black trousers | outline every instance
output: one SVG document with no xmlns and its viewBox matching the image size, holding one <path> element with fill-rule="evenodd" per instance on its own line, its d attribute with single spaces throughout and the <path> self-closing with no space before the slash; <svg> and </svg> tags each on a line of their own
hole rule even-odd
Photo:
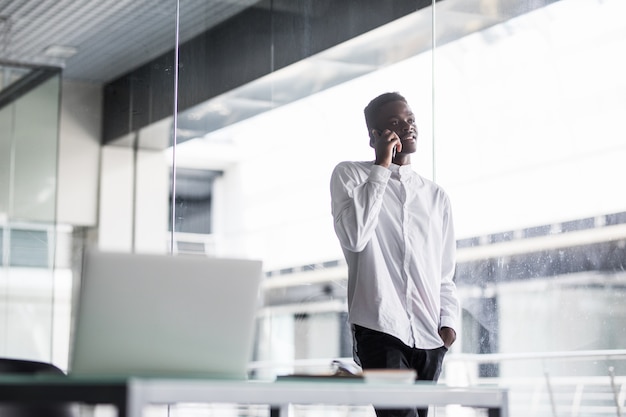
<svg viewBox="0 0 626 417">
<path fill-rule="evenodd" d="M 356 353 L 363 369 L 414 369 L 417 373 L 417 381 L 437 381 L 441 373 L 443 359 L 447 351 L 444 346 L 428 350 L 409 347 L 398 339 L 387 334 L 355 325 Z M 375 409 L 377 417 L 427 417 L 428 408 L 421 409 Z"/>
</svg>

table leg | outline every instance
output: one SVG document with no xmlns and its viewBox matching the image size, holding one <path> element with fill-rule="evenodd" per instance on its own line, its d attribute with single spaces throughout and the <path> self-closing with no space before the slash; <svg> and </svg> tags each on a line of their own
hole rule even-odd
<svg viewBox="0 0 626 417">
<path fill-rule="evenodd" d="M 501 417 L 501 412 L 500 408 L 489 408 L 488 411 L 488 417 Z"/>
<path fill-rule="evenodd" d="M 289 404 L 283 404 L 285 405 L 277 406 L 270 406 L 270 417 L 288 417 L 289 415 Z"/>
</svg>

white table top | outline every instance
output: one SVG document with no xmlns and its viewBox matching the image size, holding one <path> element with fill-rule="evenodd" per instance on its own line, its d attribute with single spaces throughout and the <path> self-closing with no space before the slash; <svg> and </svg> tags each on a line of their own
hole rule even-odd
<svg viewBox="0 0 626 417">
<path fill-rule="evenodd" d="M 495 387 L 448 387 L 444 385 L 391 383 L 373 383 L 347 378 L 320 378 L 290 379 L 275 381 L 235 381 L 194 378 L 146 378 L 142 377 L 120 378 L 42 377 L 22 377 L 0 376 L 0 401 L 39 401 L 46 402 L 63 401 L 115 403 L 127 417 L 140 417 L 144 406 L 151 404 L 209 403 L 266 404 L 275 408 L 284 408 L 290 404 L 361 405 L 371 405 L 390 408 L 399 408 L 427 406 L 457 405 L 498 410 L 500 417 L 508 417 L 508 393 L 506 389 Z"/>
</svg>

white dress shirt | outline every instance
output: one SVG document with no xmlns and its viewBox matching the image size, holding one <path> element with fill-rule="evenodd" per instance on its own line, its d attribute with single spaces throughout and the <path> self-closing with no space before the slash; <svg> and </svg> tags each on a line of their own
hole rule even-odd
<svg viewBox="0 0 626 417">
<path fill-rule="evenodd" d="M 432 350 L 444 344 L 437 331 L 442 327 L 458 328 L 459 303 L 453 278 L 455 267 L 455 241 L 450 203 L 447 195 L 441 187 L 417 174 L 409 165 L 399 166 L 392 163 L 388 169 L 370 162 L 342 162 L 335 167 L 331 179 L 331 193 L 334 227 L 347 261 L 349 273 L 348 290 L 348 311 L 350 323 L 395 336 L 408 346 Z"/>
</svg>

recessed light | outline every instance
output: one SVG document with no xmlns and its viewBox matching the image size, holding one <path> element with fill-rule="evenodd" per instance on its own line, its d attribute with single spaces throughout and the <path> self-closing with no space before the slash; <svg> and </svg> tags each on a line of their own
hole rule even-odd
<svg viewBox="0 0 626 417">
<path fill-rule="evenodd" d="M 49 45 L 44 51 L 44 55 L 49 56 L 47 57 L 66 59 L 71 57 L 77 53 L 78 49 L 75 47 L 59 45 Z"/>
</svg>

